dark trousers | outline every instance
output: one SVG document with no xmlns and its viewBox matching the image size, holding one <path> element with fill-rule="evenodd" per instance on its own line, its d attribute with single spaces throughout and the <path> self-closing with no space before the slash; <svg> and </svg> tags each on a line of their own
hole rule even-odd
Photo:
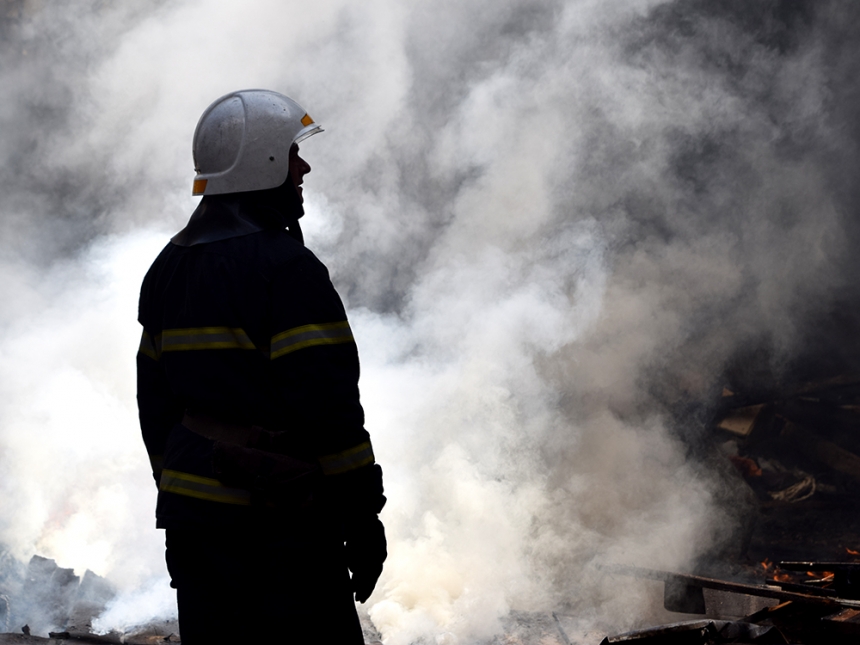
<svg viewBox="0 0 860 645">
<path fill-rule="evenodd" d="M 166 534 L 166 559 L 173 586 L 177 589 L 180 635 L 184 645 L 254 644 L 261 643 L 340 645 L 362 645 L 364 641 L 356 612 L 344 559 L 343 545 L 309 535 L 299 536 L 283 534 L 263 535 L 257 532 L 167 529 Z"/>
</svg>

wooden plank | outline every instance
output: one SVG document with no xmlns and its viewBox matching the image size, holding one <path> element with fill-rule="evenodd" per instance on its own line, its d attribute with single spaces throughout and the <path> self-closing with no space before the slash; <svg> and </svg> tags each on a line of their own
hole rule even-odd
<svg viewBox="0 0 860 645">
<path fill-rule="evenodd" d="M 780 588 L 768 585 L 759 585 L 726 581 L 699 576 L 675 573 L 626 565 L 613 565 L 602 568 L 614 574 L 653 580 L 667 581 L 705 588 L 775 599 L 783 601 L 792 601 L 809 604 L 837 606 L 860 609 L 860 600 L 852 600 L 835 597 L 823 596 L 787 591 Z"/>
</svg>

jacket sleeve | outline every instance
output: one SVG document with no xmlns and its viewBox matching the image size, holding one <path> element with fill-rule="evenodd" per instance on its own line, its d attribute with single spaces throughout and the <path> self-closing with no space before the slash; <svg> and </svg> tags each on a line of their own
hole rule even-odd
<svg viewBox="0 0 860 645">
<path fill-rule="evenodd" d="M 160 335 L 154 330 L 144 328 L 137 356 L 137 395 L 140 424 L 144 443 L 149 456 L 156 485 L 160 482 L 161 473 L 167 438 L 173 426 L 181 420 L 183 408 L 181 404 L 172 394 L 160 360 Z"/>
<path fill-rule="evenodd" d="M 282 267 L 273 282 L 272 330 L 270 357 L 275 382 L 280 389 L 279 394 L 296 430 L 304 439 L 305 449 L 316 458 L 340 501 L 359 514 L 378 513 L 384 504 L 381 469 L 376 464 L 368 432 L 364 429 L 364 414 L 359 398 L 359 362 L 356 344 L 341 301 L 331 282 L 324 266 L 312 256 L 302 256 Z"/>
<path fill-rule="evenodd" d="M 359 399 L 359 365 L 357 348 L 342 303 L 329 278 L 327 269 L 309 253 L 281 266 L 273 281 L 270 351 L 270 358 L 276 397 L 282 402 L 286 427 L 294 429 L 302 439 L 303 447 L 319 459 L 325 472 L 333 475 L 374 461 L 368 434 L 364 428 L 364 414 Z"/>
</svg>

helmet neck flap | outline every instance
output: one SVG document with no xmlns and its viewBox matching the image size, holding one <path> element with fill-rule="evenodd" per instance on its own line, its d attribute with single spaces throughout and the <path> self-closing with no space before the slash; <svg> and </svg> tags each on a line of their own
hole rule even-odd
<svg viewBox="0 0 860 645">
<path fill-rule="evenodd" d="M 298 243 L 303 244 L 303 236 L 299 222 L 304 213 L 301 201 L 289 176 L 284 183 L 276 188 L 238 193 L 204 196 L 185 228 L 170 240 L 175 245 L 186 247 L 238 237 L 266 230 L 285 229 Z"/>
</svg>

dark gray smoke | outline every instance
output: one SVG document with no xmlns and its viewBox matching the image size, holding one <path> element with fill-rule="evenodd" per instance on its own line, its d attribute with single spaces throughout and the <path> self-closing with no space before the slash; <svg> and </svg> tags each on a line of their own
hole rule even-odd
<svg viewBox="0 0 860 645">
<path fill-rule="evenodd" d="M 850 1 L 519 1 L 316 3 L 313 12 L 267 0 L 232 4 L 192 0 L 179 3 L 77 3 L 74 8 L 5 1 L 0 77 L 8 99 L 0 109 L 0 270 L 2 274 L 0 450 L 4 512 L 1 539 L 24 553 L 38 544 L 62 566 L 86 567 L 115 578 L 127 593 L 104 628 L 130 623 L 163 600 L 155 531 L 132 544 L 125 523 L 149 523 L 146 510 L 153 496 L 133 418 L 134 290 L 149 260 L 192 211 L 190 139 L 198 115 L 213 98 L 240 87 L 269 87 L 296 97 L 328 131 L 301 146 L 313 169 L 306 182 L 308 244 L 326 261 L 349 307 L 363 357 L 363 401 L 391 495 L 384 517 L 392 537 L 392 557 L 369 613 L 389 643 L 468 642 L 490 637 L 507 611 L 565 607 L 580 618 L 582 629 L 628 627 L 652 607 L 644 591 L 620 596 L 589 565 L 610 560 L 679 568 L 726 545 L 736 519 L 724 503 L 737 499 L 730 483 L 704 460 L 708 416 L 723 386 L 777 388 L 799 379 L 856 370 L 858 201 L 859 9 Z M 110 473 L 83 468 L 94 455 L 76 447 L 72 471 L 49 485 L 38 474 L 47 449 L 66 446 L 69 423 L 87 438 Z"/>
</svg>

